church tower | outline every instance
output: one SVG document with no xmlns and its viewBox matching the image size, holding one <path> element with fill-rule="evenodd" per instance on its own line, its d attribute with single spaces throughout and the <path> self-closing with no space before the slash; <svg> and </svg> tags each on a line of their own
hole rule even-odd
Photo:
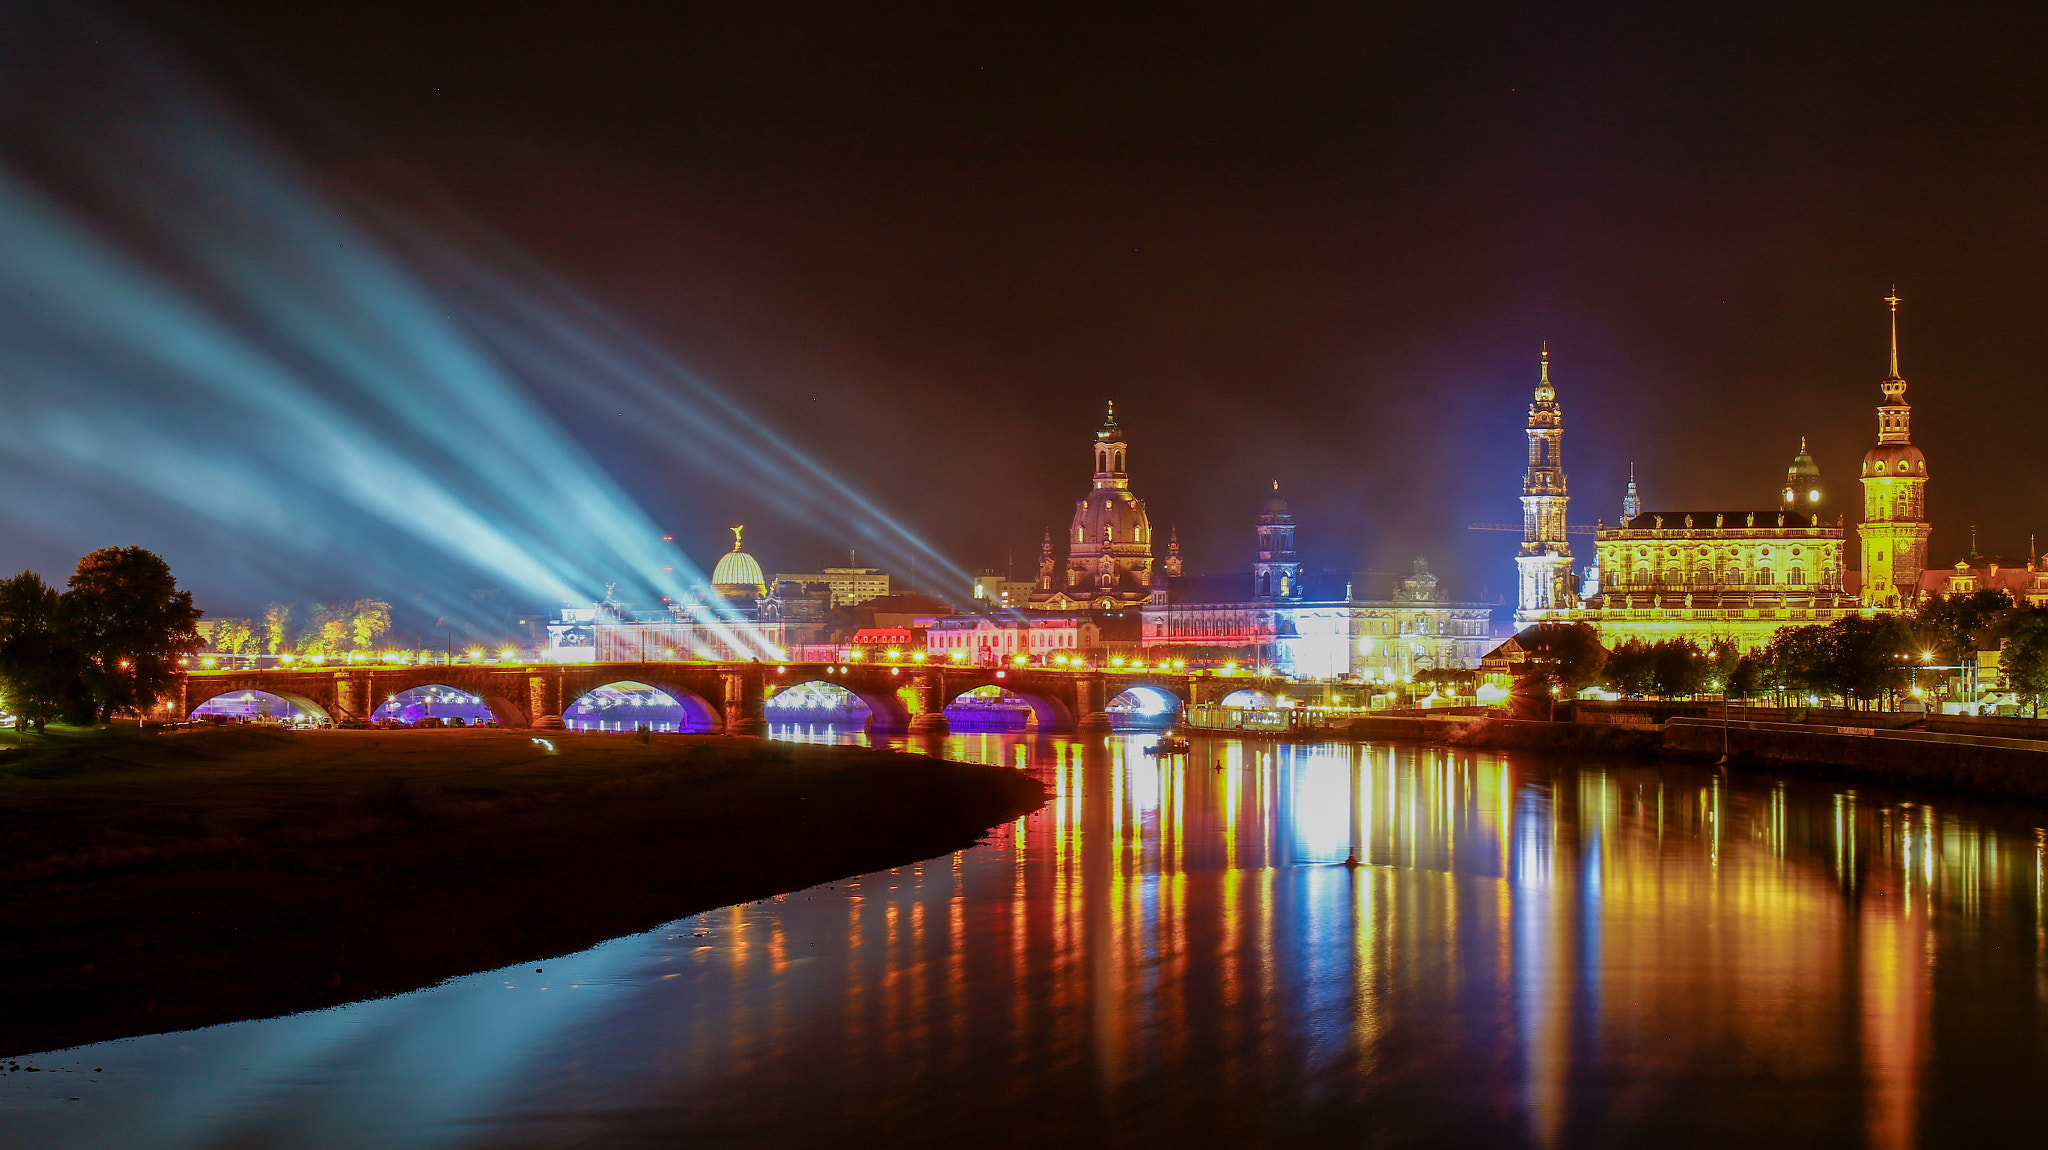
<svg viewBox="0 0 2048 1150">
<path fill-rule="evenodd" d="M 1140 605 L 1150 600 L 1154 564 L 1149 522 L 1145 504 L 1130 492 L 1127 465 L 1128 444 L 1115 417 L 1113 402 L 1092 443 L 1094 470 L 1090 492 L 1077 502 L 1068 536 L 1066 571 L 1058 586 L 1034 593 L 1030 604 L 1034 609 L 1071 610 L 1086 608 L 1113 610 Z"/>
<path fill-rule="evenodd" d="M 1561 458 L 1562 415 L 1549 374 L 1547 342 L 1540 355 L 1540 378 L 1530 407 L 1527 427 L 1528 456 L 1523 495 L 1524 540 L 1516 560 L 1519 574 L 1518 627 L 1541 621 L 1555 612 L 1576 608 L 1579 599 L 1572 583 L 1572 556 L 1566 537 L 1567 486 Z"/>
<path fill-rule="evenodd" d="M 1891 314 L 1890 375 L 1880 384 L 1886 401 L 1878 407 L 1879 441 L 1864 457 L 1860 478 L 1865 492 L 1864 520 L 1859 530 L 1863 579 L 1861 596 L 1867 606 L 1897 609 L 1916 597 L 1920 578 L 1926 566 L 1927 540 L 1932 528 L 1925 518 L 1924 490 L 1927 482 L 1927 465 L 1922 451 L 1910 443 L 1910 407 L 1903 398 L 1908 384 L 1899 374 L 1896 314 L 1900 301 L 1895 289 L 1885 299 Z"/>
<path fill-rule="evenodd" d="M 1631 463 L 1628 483 L 1622 502 L 1621 518 L 1624 524 L 1641 513 L 1641 502 L 1635 476 L 1635 465 Z"/>
<path fill-rule="evenodd" d="M 1302 599 L 1300 563 L 1294 540 L 1295 527 L 1289 506 L 1279 495 L 1279 484 L 1274 480 L 1272 496 L 1264 504 L 1257 528 L 1258 548 L 1253 569 L 1254 598 L 1264 603 Z"/>
</svg>

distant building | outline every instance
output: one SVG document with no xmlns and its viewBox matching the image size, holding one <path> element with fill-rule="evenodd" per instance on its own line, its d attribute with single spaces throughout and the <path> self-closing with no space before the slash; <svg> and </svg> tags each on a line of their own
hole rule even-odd
<svg viewBox="0 0 2048 1150">
<path fill-rule="evenodd" d="M 1923 571 L 1914 596 L 1918 602 L 1937 597 L 1969 596 L 1983 590 L 2003 590 L 2017 602 L 2038 606 L 2048 605 L 2048 570 L 2042 569 L 2037 561 L 2031 560 L 2024 566 L 2005 566 L 1994 560 L 1985 561 L 1981 566 L 1971 566 L 1968 560 L 1958 560 L 1953 568 Z"/>
<path fill-rule="evenodd" d="M 890 577 L 880 569 L 856 566 L 853 562 L 855 556 L 849 552 L 849 565 L 842 568 L 824 568 L 821 572 L 796 574 L 777 574 L 776 583 L 788 581 L 803 584 L 821 583 L 830 588 L 831 606 L 837 608 L 857 605 L 891 594 Z"/>
<path fill-rule="evenodd" d="M 1116 421 L 1113 404 L 1093 443 L 1094 475 L 1090 492 L 1078 502 L 1066 540 L 1067 561 L 1062 572 L 1055 559 L 1049 531 L 1042 545 L 1039 577 L 1028 605 L 1034 610 L 1121 609 L 1141 605 L 1150 598 L 1153 569 L 1152 539 L 1144 502 L 1130 492 L 1127 465 L 1128 445 Z"/>
<path fill-rule="evenodd" d="M 1258 546 L 1251 572 L 1234 576 L 1163 576 L 1156 581 L 1151 601 L 1139 610 L 1146 653 L 1169 653 L 1194 665 L 1268 667 L 1285 676 L 1320 679 L 1400 680 L 1426 669 L 1475 669 L 1490 644 L 1489 605 L 1441 599 L 1439 581 L 1420 557 L 1409 577 L 1304 575 L 1294 544 L 1294 520 L 1276 488 L 1258 520 Z M 1371 589 L 1387 585 L 1392 584 L 1384 598 L 1370 595 Z"/>
<path fill-rule="evenodd" d="M 925 647 L 931 660 L 963 665 L 992 666 L 1011 662 L 1020 655 L 1036 662 L 1049 662 L 1060 655 L 1073 656 L 1098 647 L 1099 624 L 1075 613 L 998 619 L 980 616 L 959 616 L 930 619 L 925 632 Z"/>
</svg>

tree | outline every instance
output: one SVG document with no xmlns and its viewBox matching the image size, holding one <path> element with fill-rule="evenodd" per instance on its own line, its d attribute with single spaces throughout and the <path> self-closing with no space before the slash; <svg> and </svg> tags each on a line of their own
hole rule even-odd
<svg viewBox="0 0 2048 1150">
<path fill-rule="evenodd" d="M 390 605 L 385 602 L 368 599 L 358 599 L 349 607 L 349 626 L 356 650 L 371 650 L 377 637 L 389 631 L 391 626 Z"/>
<path fill-rule="evenodd" d="M 299 636 L 296 646 L 299 653 L 309 655 L 331 655 L 343 653 L 349 649 L 352 617 L 352 604 L 314 604 L 311 614 L 311 629 Z"/>
<path fill-rule="evenodd" d="M 293 609 L 290 603 L 272 603 L 266 607 L 263 618 L 261 639 L 264 652 L 274 656 L 281 654 L 290 649 L 291 641 L 289 632 Z"/>
<path fill-rule="evenodd" d="M 84 660 L 59 626 L 60 593 L 34 572 L 26 571 L 0 583 L 0 679 L 18 730 L 31 725 L 40 733 L 50 719 L 79 709 L 84 696 L 80 679 Z"/>
<path fill-rule="evenodd" d="M 255 645 L 256 640 L 250 619 L 224 618 L 216 622 L 212 633 L 213 645 L 216 650 L 230 654 L 241 654 Z"/>
<path fill-rule="evenodd" d="M 1922 604 L 1916 614 L 1917 621 L 1935 637 L 1944 662 L 1957 665 L 1968 663 L 1982 646 L 1987 635 L 2016 605 L 2006 590 L 1988 589 L 1965 595 L 1936 596 Z"/>
<path fill-rule="evenodd" d="M 195 653 L 203 643 L 196 629 L 202 612 L 193 605 L 190 591 L 180 591 L 166 561 L 152 552 L 133 546 L 101 549 L 82 558 L 59 602 L 60 626 L 84 657 L 83 680 L 103 721 L 120 711 L 146 709 L 157 701 L 176 680 L 178 658 Z"/>
<path fill-rule="evenodd" d="M 2038 718 L 2041 697 L 2048 692 L 2048 610 L 2024 605 L 2011 613 L 2006 622 L 2008 633 L 2001 664 L 2001 671 L 2011 689 L 2029 702 Z"/>
<path fill-rule="evenodd" d="M 1529 666 L 1532 674 L 1554 685 L 1564 694 L 1573 694 L 1600 681 L 1608 655 L 1591 626 L 1577 623 L 1542 623 L 1526 628 L 1516 636 L 1516 642 L 1529 654 Z"/>
</svg>

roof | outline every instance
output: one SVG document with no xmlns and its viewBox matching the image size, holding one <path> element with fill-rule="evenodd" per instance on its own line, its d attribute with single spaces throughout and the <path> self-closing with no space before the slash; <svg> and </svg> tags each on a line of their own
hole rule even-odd
<svg viewBox="0 0 2048 1150">
<path fill-rule="evenodd" d="M 1931 568 L 1921 572 L 1917 590 L 1923 596 L 1949 594 L 1949 580 L 1957 576 L 1965 576 L 1975 579 L 1975 590 L 2004 590 L 2016 596 L 2022 595 L 2035 586 L 2037 572 L 2024 567 L 1991 566 L 1976 568 L 1967 567 Z"/>
<path fill-rule="evenodd" d="M 1651 531 L 1656 530 L 1762 530 L 1780 527 L 1805 529 L 1838 527 L 1839 524 L 1828 522 L 1824 514 L 1782 510 L 1771 508 L 1759 510 L 1644 510 L 1632 518 L 1621 520 L 1611 530 Z M 1686 526 L 1689 516 L 1692 527 Z"/>
</svg>

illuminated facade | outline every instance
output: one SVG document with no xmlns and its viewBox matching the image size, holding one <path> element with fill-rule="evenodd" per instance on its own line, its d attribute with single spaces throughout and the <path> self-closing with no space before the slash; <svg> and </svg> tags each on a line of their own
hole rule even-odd
<svg viewBox="0 0 2048 1150">
<path fill-rule="evenodd" d="M 1140 610 L 1143 647 L 1200 665 L 1240 664 L 1305 679 L 1355 678 L 1388 681 L 1410 678 L 1421 669 L 1475 669 L 1490 644 L 1490 608 L 1487 604 L 1454 602 L 1440 597 L 1440 582 L 1420 557 L 1408 577 L 1393 581 L 1387 598 L 1358 597 L 1353 592 L 1372 586 L 1387 576 L 1304 575 L 1294 544 L 1294 520 L 1275 488 L 1258 521 L 1258 548 L 1251 573 L 1231 576 L 1163 576 L 1155 582 L 1151 601 Z"/>
<path fill-rule="evenodd" d="M 1725 638 L 1746 650 L 1763 645 L 1779 628 L 1832 621 L 1861 611 L 1859 602 L 1844 586 L 1845 530 L 1840 521 L 1803 511 L 1642 512 L 1596 534 L 1597 591 L 1564 619 L 1591 624 L 1608 647 L 1630 639 L 1649 641 L 1688 638 L 1704 646 Z"/>
<path fill-rule="evenodd" d="M 1566 517 L 1569 500 L 1562 460 L 1562 415 L 1549 374 L 1547 343 L 1540 354 L 1540 376 L 1529 411 L 1527 427 L 1528 454 L 1523 493 L 1523 542 L 1516 560 L 1518 571 L 1518 627 L 1564 616 L 1579 604 L 1573 577 L 1571 552 L 1566 536 Z"/>
<path fill-rule="evenodd" d="M 776 583 L 824 584 L 829 588 L 832 608 L 852 606 L 892 594 L 890 576 L 880 569 L 861 567 L 853 562 L 855 556 L 849 552 L 849 566 L 841 568 L 825 568 L 815 573 L 780 574 L 776 576 Z"/>
<path fill-rule="evenodd" d="M 1095 435 L 1093 446 L 1094 474 L 1090 493 L 1078 501 L 1066 541 L 1067 559 L 1063 576 L 1057 570 L 1048 533 L 1041 554 L 1039 579 L 1029 605 L 1036 610 L 1123 609 L 1149 601 L 1153 572 L 1152 538 L 1145 504 L 1130 493 L 1127 465 L 1128 445 L 1116 421 L 1112 404 L 1105 422 Z"/>
<path fill-rule="evenodd" d="M 1862 599 L 1873 607 L 1896 608 L 1907 605 L 1916 594 L 1926 565 L 1927 543 L 1932 526 L 1926 521 L 1924 495 L 1928 468 L 1922 451 L 1910 442 L 1910 407 L 1904 399 L 1907 384 L 1898 371 L 1897 306 L 1900 301 L 1895 289 L 1886 299 L 1891 317 L 1890 372 L 1881 385 L 1886 402 L 1878 407 L 1879 439 L 1863 459 L 1861 481 L 1864 491 L 1864 517 L 1858 532 L 1861 544 Z"/>
</svg>

